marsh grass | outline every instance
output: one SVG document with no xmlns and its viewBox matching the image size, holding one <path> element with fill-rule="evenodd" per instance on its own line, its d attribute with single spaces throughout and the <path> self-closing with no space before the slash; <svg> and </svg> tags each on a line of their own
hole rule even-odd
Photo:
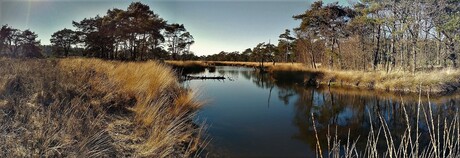
<svg viewBox="0 0 460 158">
<path fill-rule="evenodd" d="M 172 60 L 168 60 L 164 62 L 171 65 L 172 65 L 184 67 L 195 67 L 197 66 L 206 67 L 210 65 L 206 62 L 200 61 L 178 61 Z"/>
<path fill-rule="evenodd" d="M 343 157 L 347 158 L 352 157 L 368 157 L 413 158 L 449 158 L 460 157 L 460 132 L 459 111 L 455 111 L 453 117 L 449 118 L 440 118 L 440 116 L 433 115 L 432 105 L 423 106 L 419 100 L 416 110 L 415 120 L 411 118 L 409 113 L 404 105 L 402 105 L 404 120 L 406 127 L 403 134 L 396 136 L 390 128 L 384 117 L 380 114 L 374 117 L 369 114 L 370 128 L 368 137 L 364 139 L 366 144 L 364 148 L 358 148 L 357 143 L 363 138 L 350 138 L 350 131 L 348 131 L 348 136 L 345 141 L 337 137 L 338 130 L 335 131 L 335 135 L 330 133 L 330 128 L 328 125 L 328 131 L 326 135 L 327 144 L 322 144 L 317 135 L 316 137 L 316 147 L 317 157 L 329 157 L 336 158 Z M 313 124 L 315 135 L 319 134 L 316 129 L 314 115 L 312 114 Z M 378 125 L 374 125 L 373 120 L 377 122 Z M 422 130 L 422 126 L 427 129 Z M 326 147 L 322 149 L 321 146 Z M 427 144 L 423 142 L 428 142 Z"/>
<path fill-rule="evenodd" d="M 72 58 L 74 59 L 43 60 L 0 59 L 1 64 L 0 71 L 0 143 L 0 157 L 199 157 L 207 142 L 204 133 L 205 129 L 203 125 L 193 123 L 193 118 L 196 110 L 202 106 L 201 102 L 197 101 L 191 91 L 181 88 L 173 71 L 163 64 L 152 61 L 139 63 L 106 61 L 95 59 Z"/>
<path fill-rule="evenodd" d="M 214 67 L 214 66 L 208 63 L 200 61 L 165 61 L 166 64 L 170 66 L 175 70 L 176 74 L 184 76 L 191 74 L 197 73 L 204 72 L 206 68 L 209 68 Z"/>
<path fill-rule="evenodd" d="M 381 71 L 372 72 L 354 71 L 321 70 L 317 71 L 317 73 L 321 73 L 322 77 L 318 81 L 324 84 L 333 84 L 341 86 L 356 87 L 371 89 L 377 89 L 389 91 L 410 92 L 419 92 L 421 89 L 423 92 L 438 93 L 456 91 L 460 85 L 460 70 L 445 69 L 444 70 L 426 71 L 414 73 L 406 72 L 389 72 L 389 73 Z"/>
</svg>

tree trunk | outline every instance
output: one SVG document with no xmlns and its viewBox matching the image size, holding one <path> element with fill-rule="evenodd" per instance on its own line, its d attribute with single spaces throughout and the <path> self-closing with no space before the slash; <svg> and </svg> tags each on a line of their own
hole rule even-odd
<svg viewBox="0 0 460 158">
<path fill-rule="evenodd" d="M 331 69 L 333 69 L 334 62 L 333 61 L 334 47 L 335 43 L 335 39 L 333 38 L 332 39 L 331 51 L 332 51 L 330 54 L 330 59 L 329 64 Z"/>
<path fill-rule="evenodd" d="M 344 69 L 344 65 L 341 57 L 341 53 L 340 40 L 339 42 L 337 38 L 336 41 L 338 48 L 338 54 L 337 54 L 340 66 L 340 69 Z"/>
<path fill-rule="evenodd" d="M 396 65 L 396 54 L 397 56 L 396 51 L 396 39 L 395 35 L 392 36 L 391 47 L 391 52 L 392 50 L 391 57 L 391 69 L 394 69 Z M 395 30 L 395 25 L 394 28 Z"/>
<path fill-rule="evenodd" d="M 449 57 L 452 62 L 454 68 L 457 68 L 457 55 L 455 51 L 455 44 L 452 39 L 449 45 L 450 54 Z"/>
<path fill-rule="evenodd" d="M 414 37 L 412 43 L 413 47 L 412 45 L 413 58 L 412 71 L 414 73 L 416 72 L 417 64 L 417 37 Z"/>
<path fill-rule="evenodd" d="M 436 58 L 436 65 L 440 65 L 441 63 L 440 57 L 442 49 L 442 46 L 441 41 L 438 40 L 437 43 L 438 51 L 437 49 Z M 440 36 L 440 32 L 438 35 Z"/>
<path fill-rule="evenodd" d="M 316 61 L 315 56 L 313 50 L 311 50 L 311 59 L 312 65 L 314 69 L 317 69 L 316 65 Z"/>
<path fill-rule="evenodd" d="M 377 41 L 377 44 L 374 51 L 374 58 L 373 67 L 374 71 L 378 69 L 377 68 L 379 62 L 379 58 L 380 42 L 381 31 L 381 27 L 382 26 L 378 25 Z"/>
</svg>

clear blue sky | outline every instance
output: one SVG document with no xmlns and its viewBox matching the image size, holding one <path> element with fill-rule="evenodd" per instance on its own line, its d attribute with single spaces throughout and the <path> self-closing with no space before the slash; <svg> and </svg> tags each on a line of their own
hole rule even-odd
<svg viewBox="0 0 460 158">
<path fill-rule="evenodd" d="M 239 0 L 235 1 L 225 0 L 208 0 L 204 1 L 192 0 L 153 0 L 141 2 L 150 6 L 152 10 L 170 23 L 182 23 L 195 38 L 195 43 L 190 49 L 198 55 L 204 55 L 213 54 L 223 51 L 243 51 L 244 49 L 254 47 L 257 43 L 270 41 L 276 44 L 278 39 L 278 35 L 284 32 L 285 29 L 291 29 L 298 26 L 301 23 L 292 19 L 293 15 L 300 14 L 307 10 L 314 0 Z M 75 29 L 72 26 L 72 21 L 79 21 L 84 18 L 91 17 L 98 15 L 104 15 L 108 9 L 117 8 L 126 9 L 132 1 L 122 0 L 11 0 L 0 0 L 0 25 L 7 24 L 11 26 L 22 30 L 29 29 L 37 33 L 42 44 L 49 44 L 50 35 L 59 30 L 65 28 Z M 347 0 L 340 0 L 340 3 L 345 5 L 348 4 Z M 339 0 L 324 0 L 325 3 L 335 2 Z"/>
</svg>

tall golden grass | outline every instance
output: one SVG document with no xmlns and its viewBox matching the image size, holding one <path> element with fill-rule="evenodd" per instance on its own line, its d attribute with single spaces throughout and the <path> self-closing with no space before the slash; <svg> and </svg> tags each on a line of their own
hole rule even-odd
<svg viewBox="0 0 460 158">
<path fill-rule="evenodd" d="M 183 67 L 206 67 L 210 65 L 206 62 L 202 61 L 178 61 L 172 60 L 169 60 L 165 61 L 165 63 L 176 66 Z"/>
<path fill-rule="evenodd" d="M 73 58 L 56 60 L 32 60 L 0 59 L 1 63 L 6 66 L 0 68 L 0 115 L 1 128 L 6 130 L 0 130 L 0 139 L 3 143 L 0 147 L 0 156 L 5 157 L 87 157 L 193 157 L 199 155 L 206 142 L 203 136 L 203 127 L 192 122 L 196 109 L 201 107 L 202 103 L 196 100 L 193 93 L 189 90 L 181 88 L 173 71 L 168 67 L 160 63 L 153 61 L 139 63 L 107 61 L 96 59 Z"/>
<path fill-rule="evenodd" d="M 318 81 L 321 84 L 331 84 L 338 86 L 358 87 L 370 89 L 377 89 L 389 91 L 408 92 L 419 92 L 421 89 L 423 92 L 438 93 L 456 91 L 460 85 L 460 70 L 448 69 L 443 69 L 445 70 L 426 71 L 414 73 L 406 72 L 389 72 L 389 73 L 381 71 L 370 72 L 356 71 L 319 70 L 315 72 L 322 74 Z"/>
</svg>

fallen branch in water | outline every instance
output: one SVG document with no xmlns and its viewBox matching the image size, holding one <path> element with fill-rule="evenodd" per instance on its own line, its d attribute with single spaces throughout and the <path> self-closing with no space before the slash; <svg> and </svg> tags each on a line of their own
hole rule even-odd
<svg viewBox="0 0 460 158">
<path fill-rule="evenodd" d="M 192 76 L 186 75 L 188 76 L 185 76 L 184 80 L 198 80 L 202 79 L 200 80 L 212 79 L 221 80 L 225 80 L 226 78 L 222 76 L 216 76 L 212 77 L 208 76 Z"/>
</svg>

